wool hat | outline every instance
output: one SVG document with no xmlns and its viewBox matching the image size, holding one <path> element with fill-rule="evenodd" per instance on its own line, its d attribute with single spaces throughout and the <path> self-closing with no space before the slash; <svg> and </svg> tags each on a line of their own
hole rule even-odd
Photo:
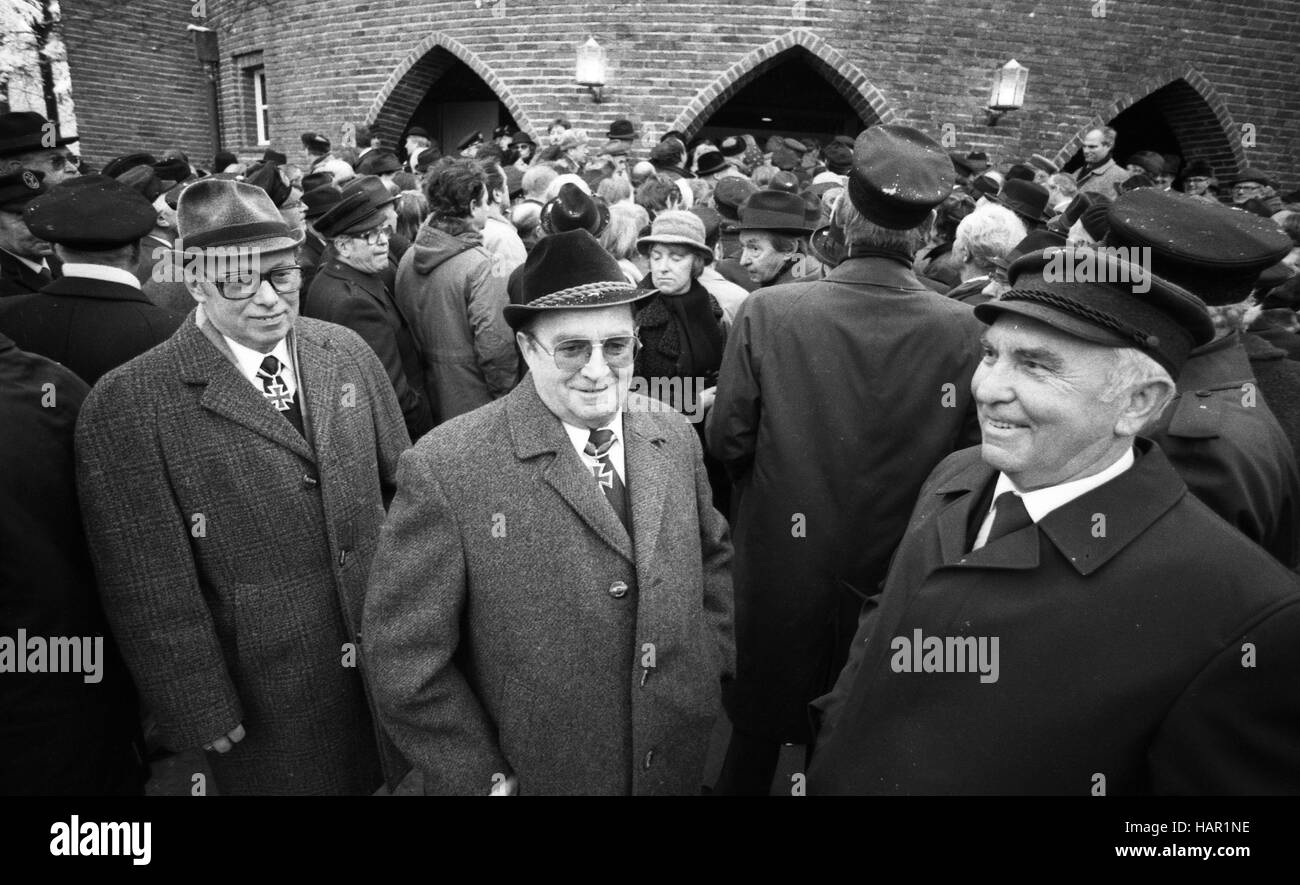
<svg viewBox="0 0 1300 885">
<path fill-rule="evenodd" d="M 384 208 L 397 201 L 378 176 L 364 175 L 353 179 L 341 188 L 338 202 L 328 208 L 316 218 L 313 225 L 322 236 L 329 237 L 361 234 L 380 226 L 385 216 Z"/>
<path fill-rule="evenodd" d="M 1114 347 L 1133 347 L 1149 355 L 1176 378 L 1194 348 L 1213 340 L 1214 328 L 1204 303 L 1195 295 L 1112 252 L 1087 248 L 1057 248 L 1031 251 L 1012 262 L 1007 273 L 1011 288 L 994 300 L 974 307 L 976 317 L 990 326 L 1005 314 L 1028 317 L 1087 342 Z M 1087 264 L 1087 279 L 1106 282 L 1076 282 L 1085 275 L 1077 269 Z"/>
<path fill-rule="evenodd" d="M 1270 186 L 1271 183 L 1268 177 L 1260 170 L 1254 167 L 1244 167 L 1232 180 L 1234 184 L 1251 183 L 1257 183 L 1264 186 Z"/>
<path fill-rule="evenodd" d="M 854 207 L 868 220 L 887 229 L 910 229 L 921 224 L 952 190 L 955 184 L 955 175 L 950 158 L 940 145 L 916 129 L 898 125 L 876 125 L 862 132 L 855 143 L 853 167 L 849 174 L 848 193 Z"/>
<path fill-rule="evenodd" d="M 393 151 L 381 148 L 377 148 L 367 152 L 358 162 L 356 169 L 357 175 L 379 175 L 398 172 L 402 170 L 402 165 Z"/>
<path fill-rule="evenodd" d="M 511 145 L 515 146 L 527 144 L 535 147 L 535 142 L 531 136 L 527 133 L 522 131 L 515 131 L 511 137 Z"/>
<path fill-rule="evenodd" d="M 184 189 L 178 202 L 178 233 L 186 248 L 214 249 L 220 247 L 236 247 L 255 252 L 275 251 L 297 247 L 303 236 L 289 227 L 265 190 L 245 182 L 208 177 L 196 181 Z"/>
<path fill-rule="evenodd" d="M 98 174 L 72 179 L 29 201 L 24 211 L 24 220 L 32 234 L 42 240 L 86 251 L 106 251 L 137 242 L 154 228 L 157 213 L 151 202 L 134 189 L 111 177 Z"/>
<path fill-rule="evenodd" d="M 760 190 L 751 195 L 739 208 L 739 231 L 762 230 L 795 235 L 806 235 L 816 227 L 808 221 L 805 201 L 798 194 L 774 190 Z"/>
<path fill-rule="evenodd" d="M 568 309 L 589 309 L 635 303 L 652 297 L 656 290 L 642 289 L 628 282 L 618 263 L 587 230 L 567 230 L 542 238 L 533 248 L 522 267 L 520 288 L 524 304 L 507 304 L 503 311 L 505 319 L 512 329 L 519 331 L 538 316 L 548 311 Z"/>
<path fill-rule="evenodd" d="M 714 202 L 720 214 L 726 219 L 733 221 L 739 221 L 738 208 L 753 194 L 760 190 L 754 183 L 747 178 L 736 176 L 731 176 L 720 179 L 714 189 Z"/>
<path fill-rule="evenodd" d="M 1238 303 L 1248 296 L 1262 272 L 1288 254 L 1292 246 L 1290 238 L 1267 219 L 1209 201 L 1197 199 L 1176 192 L 1145 188 L 1122 194 L 1109 207 L 1107 245 L 1150 248 L 1152 270 L 1160 276 L 1186 288 L 1210 306 Z"/>
<path fill-rule="evenodd" d="M 609 209 L 603 200 L 593 196 L 574 183 L 565 183 L 560 187 L 556 197 L 545 204 L 541 210 L 539 222 L 545 234 L 549 234 L 582 229 L 597 237 L 609 223 Z"/>
<path fill-rule="evenodd" d="M 699 156 L 697 160 L 697 175 L 702 176 L 714 174 L 730 168 L 724 157 L 720 151 L 707 151 Z"/>
<path fill-rule="evenodd" d="M 847 175 L 853 166 L 853 148 L 851 144 L 847 145 L 837 139 L 826 146 L 822 151 L 828 171 L 838 175 Z"/>
<path fill-rule="evenodd" d="M 78 136 L 62 136 L 54 125 L 39 113 L 19 111 L 0 114 L 0 157 L 12 156 L 62 146 L 78 141 Z"/>
<path fill-rule="evenodd" d="M 636 136 L 635 128 L 631 121 L 626 119 L 617 119 L 611 123 L 606 134 L 606 139 L 611 140 L 622 140 L 627 141 L 634 140 Z"/>
<path fill-rule="evenodd" d="M 44 173 L 39 170 L 18 169 L 0 175 L 0 209 L 12 212 L 21 212 L 32 200 L 48 191 L 43 181 Z"/>
<path fill-rule="evenodd" d="M 406 134 L 406 138 L 415 137 L 419 137 L 427 139 L 431 139 L 428 132 L 424 127 L 416 126 L 409 129 Z"/>
<path fill-rule="evenodd" d="M 1036 176 L 1035 168 L 1023 163 L 1014 163 L 1007 171 L 1005 175 L 1006 181 L 1019 180 L 1032 182 Z"/>
<path fill-rule="evenodd" d="M 707 243 L 707 233 L 702 219 L 691 211 L 683 210 L 667 210 L 657 214 L 652 223 L 650 234 L 639 238 L 636 245 L 641 249 L 656 244 L 668 244 L 685 246 L 700 253 L 708 260 L 712 260 L 713 254 Z"/>
<path fill-rule="evenodd" d="M 1145 150 L 1136 152 L 1127 159 L 1125 166 L 1131 166 L 1136 165 L 1153 179 L 1163 174 L 1164 170 L 1164 161 L 1161 155 L 1152 151 Z"/>
<path fill-rule="evenodd" d="M 342 199 L 342 193 L 340 188 L 330 182 L 303 193 L 302 200 L 306 207 L 305 216 L 308 220 L 313 220 L 319 217 Z"/>
</svg>

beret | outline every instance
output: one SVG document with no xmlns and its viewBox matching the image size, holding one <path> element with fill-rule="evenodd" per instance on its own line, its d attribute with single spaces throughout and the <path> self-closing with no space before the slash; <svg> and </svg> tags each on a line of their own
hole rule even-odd
<svg viewBox="0 0 1300 885">
<path fill-rule="evenodd" d="M 1128 249 L 1055 248 L 1030 251 L 1012 262 L 1007 273 L 1011 288 L 996 299 L 974 307 L 976 317 L 989 325 L 1005 314 L 1029 317 L 1084 341 L 1111 347 L 1134 347 L 1147 354 L 1177 378 L 1193 349 L 1214 339 L 1214 326 L 1204 303 L 1191 293 L 1128 260 Z"/>
<path fill-rule="evenodd" d="M 50 242 L 88 251 L 104 251 L 135 243 L 152 230 L 156 221 L 157 213 L 150 201 L 128 185 L 104 175 L 91 175 L 72 179 L 30 202 L 24 213 L 25 222 L 33 235 Z"/>
<path fill-rule="evenodd" d="M 1109 206 L 1107 244 L 1150 248 L 1151 268 L 1156 274 L 1189 290 L 1209 305 L 1225 305 L 1245 300 L 1262 271 L 1283 258 L 1293 248 L 1289 237 L 1270 221 L 1243 211 L 1171 191 L 1144 188 L 1124 193 Z"/>
<path fill-rule="evenodd" d="M 951 192 L 955 184 L 953 164 L 940 145 L 916 129 L 898 125 L 878 125 L 868 129 L 859 135 L 854 148 L 853 168 L 849 172 L 848 193 L 853 206 L 869 221 L 889 229 L 908 229 L 918 226 Z"/>
</svg>

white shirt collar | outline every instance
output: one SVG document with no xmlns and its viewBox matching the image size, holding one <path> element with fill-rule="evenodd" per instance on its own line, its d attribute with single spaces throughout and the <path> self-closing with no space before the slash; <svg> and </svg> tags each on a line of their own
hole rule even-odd
<svg viewBox="0 0 1300 885">
<path fill-rule="evenodd" d="M 223 338 L 233 353 L 242 374 L 261 392 L 262 384 L 256 375 L 267 354 L 249 348 L 222 334 Z M 287 339 L 281 339 L 269 354 L 275 356 L 286 368 L 282 374 L 291 395 L 297 392 L 296 377 L 287 344 Z"/>
<path fill-rule="evenodd" d="M 621 478 L 626 479 L 623 437 L 623 415 L 621 410 L 611 421 L 599 429 L 608 429 L 614 433 L 615 440 L 608 452 L 611 462 Z M 591 466 L 598 460 L 584 453 L 592 431 L 590 428 L 573 425 L 562 421 L 565 430 L 584 464 Z"/>
<path fill-rule="evenodd" d="M 104 281 L 118 283 L 140 290 L 140 282 L 133 272 L 122 269 L 104 265 L 72 262 L 63 264 L 62 269 L 62 276 L 94 279 Z"/>
<path fill-rule="evenodd" d="M 1014 491 L 1021 499 L 1028 513 L 1036 524 L 1053 511 L 1122 474 L 1135 464 L 1135 456 L 1131 446 L 1111 465 L 1098 473 L 1079 479 L 1027 492 L 1021 492 L 1005 474 L 1000 473 L 994 491 L 994 502 L 1004 491 Z"/>
</svg>

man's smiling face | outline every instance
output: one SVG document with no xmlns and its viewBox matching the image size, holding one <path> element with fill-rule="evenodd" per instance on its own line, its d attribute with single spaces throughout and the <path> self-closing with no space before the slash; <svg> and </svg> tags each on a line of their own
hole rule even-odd
<svg viewBox="0 0 1300 885">
<path fill-rule="evenodd" d="M 611 338 L 634 336 L 635 328 L 630 305 L 620 305 L 611 307 L 559 310 L 543 314 L 533 321 L 531 328 L 517 337 L 539 397 L 558 418 L 574 426 L 598 428 L 608 423 L 624 405 L 634 366 L 616 369 L 607 365 L 603 348 L 593 347 L 590 359 L 580 370 L 569 372 L 560 369 L 551 355 L 561 343 L 575 341 L 604 341 Z"/>
</svg>

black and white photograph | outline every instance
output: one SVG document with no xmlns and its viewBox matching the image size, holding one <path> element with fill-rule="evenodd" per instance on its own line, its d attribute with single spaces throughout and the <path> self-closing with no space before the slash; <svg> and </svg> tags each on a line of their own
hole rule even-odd
<svg viewBox="0 0 1300 885">
<path fill-rule="evenodd" d="M 236 814 L 273 825 L 290 797 L 354 797 L 292 806 L 320 840 L 347 838 L 339 808 L 377 828 L 411 808 L 362 800 L 426 797 L 741 797 L 721 811 L 742 821 L 909 815 L 957 830 L 973 814 L 1042 827 L 1048 797 L 1071 858 L 1194 858 L 1230 869 L 1297 810 L 1300 754 L 1300 0 L 389 0 L 0 0 L 0 816 L 27 826 L 2 851 L 166 868 L 176 848 Z M 493 809 L 460 803 L 428 813 L 493 822 Z M 598 820 L 639 811 L 585 803 L 574 812 Z M 689 820 L 709 821 L 709 805 L 677 804 Z"/>
</svg>

